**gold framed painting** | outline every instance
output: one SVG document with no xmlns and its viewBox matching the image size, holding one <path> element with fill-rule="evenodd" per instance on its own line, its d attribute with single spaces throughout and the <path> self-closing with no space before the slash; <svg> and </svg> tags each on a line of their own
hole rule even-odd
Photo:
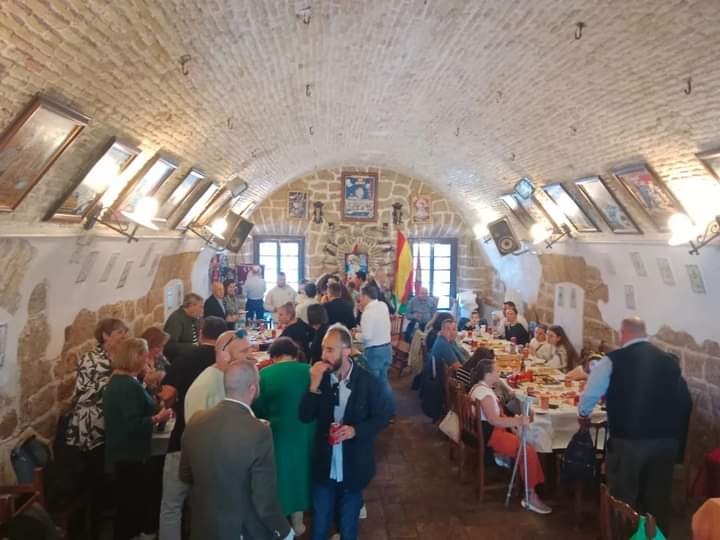
<svg viewBox="0 0 720 540">
<path fill-rule="evenodd" d="M 154 195 L 160 187 L 174 172 L 177 168 L 177 164 L 171 159 L 160 154 L 156 154 L 135 176 L 125 187 L 112 205 L 113 211 L 116 215 L 117 219 L 127 221 L 123 216 L 123 212 L 130 214 L 134 213 L 138 202 L 144 197 L 150 197 Z"/>
<path fill-rule="evenodd" d="M 138 149 L 113 137 L 103 148 L 73 184 L 47 213 L 42 220 L 49 221 L 80 222 L 100 201 L 109 188 L 117 184 L 120 180 L 120 176 L 134 160 L 140 152 Z"/>
<path fill-rule="evenodd" d="M 86 126 L 89 120 L 86 116 L 39 95 L 30 104 L 15 120 L 0 138 L 0 212 L 12 212 L 27 195 Z"/>
<path fill-rule="evenodd" d="M 288 195 L 288 215 L 291 219 L 302 220 L 307 219 L 307 207 L 308 205 L 307 192 L 301 191 L 290 191 Z"/>
<path fill-rule="evenodd" d="M 378 173 L 355 173 L 343 172 L 341 176 L 341 220 L 344 222 L 372 222 L 377 220 Z"/>
<path fill-rule="evenodd" d="M 161 203 L 158 212 L 154 221 L 165 222 L 169 220 L 170 216 L 185 204 L 188 200 L 200 181 L 206 178 L 206 174 L 197 169 L 193 168 L 187 174 L 179 184 L 174 189 L 167 199 Z"/>
<path fill-rule="evenodd" d="M 209 224 L 217 218 L 226 214 L 230 207 L 233 198 L 232 193 L 228 188 L 221 188 L 214 196 L 207 206 L 195 220 L 195 223 L 199 226 L 204 226 Z"/>
<path fill-rule="evenodd" d="M 186 231 L 188 226 L 202 213 L 220 188 L 217 184 L 211 182 L 207 184 L 199 186 L 194 191 L 189 198 L 193 201 L 189 206 L 189 209 L 183 214 L 181 211 L 179 220 L 171 228 L 182 232 Z"/>
<path fill-rule="evenodd" d="M 430 196 L 426 195 L 419 195 L 412 198 L 412 221 L 416 224 L 428 224 L 432 222 L 432 200 Z"/>
</svg>

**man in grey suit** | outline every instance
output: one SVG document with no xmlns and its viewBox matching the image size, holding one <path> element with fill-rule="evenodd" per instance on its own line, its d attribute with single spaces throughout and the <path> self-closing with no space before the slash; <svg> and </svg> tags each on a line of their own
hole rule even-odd
<svg viewBox="0 0 720 540">
<path fill-rule="evenodd" d="M 180 468 L 180 479 L 191 485 L 190 502 L 192 509 L 191 540 L 250 540 L 293 539 L 294 535 L 288 521 L 283 514 L 277 493 L 272 433 L 268 425 L 256 419 L 250 405 L 259 393 L 259 379 L 255 362 L 240 361 L 231 365 L 224 375 L 226 399 L 213 408 L 196 413 L 187 426 L 183 435 Z"/>
</svg>

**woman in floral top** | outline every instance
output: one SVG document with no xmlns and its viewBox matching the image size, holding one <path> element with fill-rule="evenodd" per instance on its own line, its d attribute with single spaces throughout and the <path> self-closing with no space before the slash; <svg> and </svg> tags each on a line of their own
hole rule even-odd
<svg viewBox="0 0 720 540">
<path fill-rule="evenodd" d="M 79 449 L 82 456 L 86 473 L 85 477 L 91 492 L 91 499 L 95 505 L 106 498 L 104 492 L 105 448 L 105 433 L 102 403 L 102 395 L 112 373 L 111 360 L 127 337 L 128 329 L 124 322 L 118 319 L 107 318 L 100 321 L 97 325 L 94 334 L 98 344 L 95 349 L 83 355 L 78 363 L 77 370 L 73 407 L 69 413 L 67 428 L 65 433 L 66 445 Z M 92 512 L 96 517 L 98 512 Z"/>
</svg>

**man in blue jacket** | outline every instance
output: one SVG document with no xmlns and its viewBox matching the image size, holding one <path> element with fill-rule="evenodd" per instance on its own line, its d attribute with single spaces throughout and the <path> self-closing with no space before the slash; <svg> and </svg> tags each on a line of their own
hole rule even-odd
<svg viewBox="0 0 720 540">
<path fill-rule="evenodd" d="M 342 325 L 337 324 L 328 328 L 322 344 L 322 361 L 312 365 L 310 385 L 300 404 L 300 419 L 304 422 L 317 421 L 316 437 L 312 465 L 313 487 L 313 523 L 312 540 L 327 540 L 330 526 L 338 514 L 340 534 L 343 540 L 355 540 L 358 535 L 358 523 L 360 510 L 363 504 L 362 490 L 366 487 L 375 474 L 374 443 L 379 432 L 387 425 L 389 418 L 388 404 L 379 382 L 374 376 L 353 362 L 350 357 L 352 339 L 349 331 Z"/>
</svg>

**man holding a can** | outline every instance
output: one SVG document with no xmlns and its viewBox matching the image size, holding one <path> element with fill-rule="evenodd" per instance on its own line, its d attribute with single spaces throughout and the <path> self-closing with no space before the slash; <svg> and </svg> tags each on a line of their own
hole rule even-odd
<svg viewBox="0 0 720 540">
<path fill-rule="evenodd" d="M 313 523 L 312 540 L 326 540 L 336 514 L 339 519 L 339 532 L 343 540 L 357 539 L 359 514 L 363 504 L 362 491 L 375 475 L 374 442 L 379 432 L 387 425 L 389 418 L 388 402 L 376 377 L 353 362 L 350 356 L 352 340 L 349 330 L 340 324 L 329 326 L 322 343 L 322 360 L 312 366 L 310 385 L 300 405 L 299 415 L 303 422 L 317 421 L 312 467 L 313 493 Z"/>
</svg>

